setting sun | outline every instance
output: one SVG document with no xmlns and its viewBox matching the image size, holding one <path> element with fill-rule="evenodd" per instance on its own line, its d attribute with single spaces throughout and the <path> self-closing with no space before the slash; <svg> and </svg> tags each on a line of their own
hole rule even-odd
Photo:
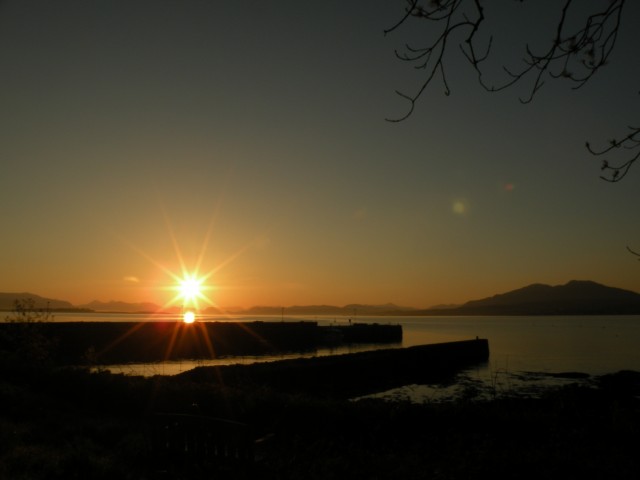
<svg viewBox="0 0 640 480">
<path fill-rule="evenodd" d="M 192 276 L 187 276 L 179 281 L 179 292 L 181 297 L 186 301 L 192 301 L 199 297 L 203 296 L 202 289 L 203 291 L 203 279 L 199 279 Z"/>
<path fill-rule="evenodd" d="M 207 292 L 214 289 L 213 285 L 206 284 L 208 276 L 201 276 L 196 273 L 188 273 L 185 271 L 181 277 L 170 273 L 176 282 L 171 286 L 166 288 L 174 291 L 175 295 L 165 306 L 177 305 L 181 307 L 183 319 L 185 323 L 193 323 L 197 314 L 203 305 L 215 306 L 215 303 L 208 297 Z"/>
</svg>

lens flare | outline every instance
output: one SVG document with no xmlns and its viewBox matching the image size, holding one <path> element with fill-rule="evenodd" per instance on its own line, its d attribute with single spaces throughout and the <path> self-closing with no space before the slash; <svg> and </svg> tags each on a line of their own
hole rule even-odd
<svg viewBox="0 0 640 480">
<path fill-rule="evenodd" d="M 179 281 L 179 285 L 178 287 L 181 298 L 185 301 L 190 302 L 203 297 L 203 285 L 204 279 L 198 278 L 194 276 L 187 276 Z"/>
<path fill-rule="evenodd" d="M 186 320 L 189 313 L 195 316 L 200 310 L 203 304 L 215 305 L 208 297 L 206 292 L 215 288 L 207 283 L 207 276 L 200 276 L 196 273 L 183 272 L 182 277 L 174 276 L 175 282 L 173 289 L 176 293 L 170 304 L 180 305 L 182 309 L 182 313 L 185 323 L 193 323 Z"/>
<path fill-rule="evenodd" d="M 196 317 L 194 312 L 192 311 L 186 311 L 183 316 L 183 322 L 186 324 L 191 324 L 195 322 Z"/>
</svg>

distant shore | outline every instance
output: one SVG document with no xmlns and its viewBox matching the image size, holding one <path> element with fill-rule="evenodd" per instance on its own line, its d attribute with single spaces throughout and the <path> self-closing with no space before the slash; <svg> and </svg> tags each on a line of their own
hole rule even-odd
<svg viewBox="0 0 640 480">
<path fill-rule="evenodd" d="M 348 304 L 343 306 L 325 305 L 255 306 L 248 308 L 231 307 L 227 309 L 217 308 L 207 308 L 201 312 L 206 315 L 240 315 L 247 316 L 256 315 L 279 316 L 313 315 L 332 316 L 356 319 L 360 316 L 489 316 L 584 315 L 640 315 L 640 294 L 632 291 L 606 286 L 589 280 L 572 280 L 563 285 L 552 286 L 541 284 L 534 284 L 504 293 L 477 300 L 472 300 L 456 305 L 440 305 L 423 308 L 402 306 L 391 303 L 373 305 L 367 304 Z M 17 301 L 32 300 L 36 308 L 59 312 L 85 311 L 84 312 L 124 314 L 139 313 L 150 314 L 155 313 L 178 314 L 182 311 L 181 307 L 163 308 L 150 302 L 132 303 L 117 301 L 102 302 L 97 300 L 86 304 L 73 304 L 67 301 L 47 298 L 26 292 L 18 293 L 0 293 L 0 310 L 12 311 Z"/>
</svg>

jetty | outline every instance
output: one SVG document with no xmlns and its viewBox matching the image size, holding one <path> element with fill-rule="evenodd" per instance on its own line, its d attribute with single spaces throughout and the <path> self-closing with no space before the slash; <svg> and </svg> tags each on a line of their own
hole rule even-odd
<svg viewBox="0 0 640 480">
<path fill-rule="evenodd" d="M 311 352 L 324 346 L 346 344 L 400 344 L 402 340 L 402 327 L 398 325 L 364 324 L 319 326 L 315 321 L 266 322 L 262 321 L 234 322 L 197 322 L 190 325 L 180 321 L 145 321 L 141 322 L 46 322 L 28 325 L 30 329 L 55 343 L 55 357 L 61 364 L 76 365 L 88 361 L 102 365 L 133 362 L 154 362 L 170 360 L 187 360 L 210 359 L 234 355 L 262 355 L 298 352 Z M 25 328 L 21 323 L 0 323 L 0 340 L 14 337 Z"/>
<path fill-rule="evenodd" d="M 232 365 L 216 367 L 198 367 L 176 376 L 191 382 L 220 383 L 228 386 L 247 387 L 267 387 L 286 392 L 311 394 L 317 396 L 350 398 L 415 383 L 420 384 L 445 382 L 450 379 L 461 369 L 489 361 L 489 343 L 485 338 L 401 348 L 380 349 L 348 354 L 284 360 L 246 365 Z"/>
</svg>

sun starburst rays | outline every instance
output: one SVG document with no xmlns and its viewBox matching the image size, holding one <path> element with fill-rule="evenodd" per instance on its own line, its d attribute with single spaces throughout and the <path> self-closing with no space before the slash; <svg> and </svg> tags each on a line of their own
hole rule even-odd
<svg viewBox="0 0 640 480">
<path fill-rule="evenodd" d="M 211 336 L 211 323 L 204 321 L 204 316 L 212 313 L 227 316 L 217 301 L 216 295 L 220 289 L 238 288 L 227 285 L 223 288 L 218 284 L 220 272 L 226 269 L 255 245 L 256 241 L 248 241 L 213 263 L 210 249 L 215 231 L 215 215 L 210 221 L 201 244 L 194 250 L 192 245 L 186 250 L 164 208 L 161 209 L 166 229 L 165 237 L 173 251 L 173 261 L 159 260 L 158 253 L 153 253 L 136 245 L 119 235 L 119 239 L 155 267 L 158 276 L 154 279 L 142 280 L 140 285 L 155 290 L 156 294 L 163 292 L 164 299 L 157 313 L 179 316 L 165 332 L 164 361 L 170 360 L 186 354 L 187 345 L 198 345 L 201 350 L 210 358 L 216 358 L 216 343 Z M 247 334 L 254 337 L 263 345 L 268 343 L 247 325 L 239 325 Z M 136 326 L 128 334 L 136 331 L 141 326 Z M 159 319 L 159 324 L 166 321 Z"/>
<path fill-rule="evenodd" d="M 191 349 L 196 348 L 195 354 L 199 359 L 202 354 L 212 359 L 217 357 L 216 339 L 212 337 L 212 324 L 203 320 L 203 316 L 213 313 L 229 316 L 214 298 L 220 289 L 238 288 L 228 285 L 220 287 L 218 274 L 244 254 L 254 245 L 256 241 L 249 241 L 213 263 L 210 248 L 215 233 L 214 218 L 211 219 L 200 247 L 194 251 L 195 255 L 189 255 L 190 250 L 184 250 L 168 216 L 162 207 L 167 232 L 164 238 L 170 242 L 174 256 L 173 261 L 160 260 L 158 254 L 142 248 L 123 235 L 115 232 L 108 232 L 143 258 L 156 269 L 153 276 L 137 274 L 137 286 L 153 292 L 156 300 L 161 294 L 164 299 L 156 313 L 161 314 L 152 328 L 161 330 L 162 344 L 162 361 L 169 361 L 193 354 Z M 149 320 L 153 319 L 149 317 L 135 324 L 97 355 L 105 354 L 149 326 Z M 248 326 L 243 324 L 239 327 L 263 344 L 268 343 Z M 181 314 L 177 322 L 171 319 L 175 314 Z"/>
</svg>

